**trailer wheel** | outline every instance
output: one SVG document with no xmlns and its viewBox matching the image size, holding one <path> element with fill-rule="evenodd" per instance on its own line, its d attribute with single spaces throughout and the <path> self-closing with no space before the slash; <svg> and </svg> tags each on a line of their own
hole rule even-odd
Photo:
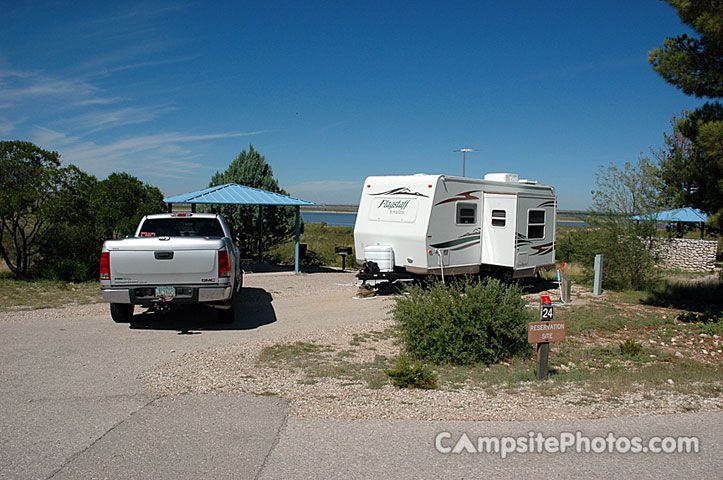
<svg viewBox="0 0 723 480">
<path fill-rule="evenodd" d="M 110 303 L 110 310 L 111 316 L 114 322 L 119 323 L 129 323 L 132 319 L 134 311 L 134 304 L 128 304 Z"/>
</svg>

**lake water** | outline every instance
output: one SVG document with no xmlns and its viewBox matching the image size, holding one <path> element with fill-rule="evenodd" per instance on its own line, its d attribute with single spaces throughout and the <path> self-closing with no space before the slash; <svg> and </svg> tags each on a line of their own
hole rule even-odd
<svg viewBox="0 0 723 480">
<path fill-rule="evenodd" d="M 302 212 L 302 218 L 305 223 L 325 223 L 331 226 L 340 226 L 353 227 L 356 219 L 356 213 L 348 212 L 339 213 L 335 212 Z M 577 221 L 570 221 L 558 220 L 557 224 L 561 226 L 582 227 L 589 225 L 585 222 Z"/>
</svg>

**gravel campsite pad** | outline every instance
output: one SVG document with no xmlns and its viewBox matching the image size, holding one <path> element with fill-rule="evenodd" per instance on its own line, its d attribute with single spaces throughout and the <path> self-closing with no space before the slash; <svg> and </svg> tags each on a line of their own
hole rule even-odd
<svg viewBox="0 0 723 480">
<path fill-rule="evenodd" d="M 379 303 L 379 320 L 352 325 L 193 352 L 144 374 L 142 378 L 151 390 L 162 395 L 177 395 L 189 392 L 210 394 L 231 391 L 280 396 L 288 401 L 293 415 L 312 418 L 456 420 L 522 420 L 532 418 L 594 418 L 629 415 L 661 414 L 690 411 L 710 411 L 723 409 L 719 382 L 702 391 L 677 389 L 663 379 L 659 387 L 641 385 L 619 391 L 588 389 L 583 382 L 526 381 L 504 382 L 499 385 L 483 385 L 463 379 L 458 382 L 447 381 L 434 390 L 400 389 L 390 384 L 384 370 L 392 365 L 401 348 L 393 332 L 394 323 L 390 315 L 393 297 L 360 300 L 352 298 L 356 290 L 345 282 L 336 282 L 324 276 L 316 276 L 312 288 L 295 279 L 290 285 L 280 287 L 279 277 L 263 279 L 264 287 L 278 296 L 299 296 L 298 290 L 312 289 L 318 295 L 344 288 L 348 293 L 339 302 L 373 301 Z M 588 292 L 578 289 L 576 293 L 582 306 L 594 302 Z M 619 341 L 612 333 L 609 338 L 583 339 L 598 344 Z M 721 355 L 707 358 L 708 366 L 719 367 Z M 707 338 L 711 349 L 720 348 L 720 338 Z M 512 370 L 515 366 L 505 363 L 491 368 Z M 482 377 L 491 369 L 481 367 Z M 620 368 L 638 368 L 627 364 L 621 364 Z M 557 365 L 564 373 L 569 365 Z M 601 371 L 611 366 L 607 364 L 599 367 Z M 309 303 L 316 301 L 313 296 L 308 296 Z"/>
</svg>

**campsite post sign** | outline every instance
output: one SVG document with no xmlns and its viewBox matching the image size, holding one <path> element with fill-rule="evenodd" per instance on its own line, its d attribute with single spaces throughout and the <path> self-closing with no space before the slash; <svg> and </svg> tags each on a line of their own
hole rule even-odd
<svg viewBox="0 0 723 480">
<path fill-rule="evenodd" d="M 536 344 L 537 358 L 537 363 L 536 374 L 538 380 L 547 377 L 548 369 L 549 347 L 551 342 L 559 342 L 565 339 L 565 322 L 562 320 L 554 320 L 554 307 L 549 295 L 542 295 L 540 309 L 540 321 L 528 323 L 528 343 Z"/>
</svg>

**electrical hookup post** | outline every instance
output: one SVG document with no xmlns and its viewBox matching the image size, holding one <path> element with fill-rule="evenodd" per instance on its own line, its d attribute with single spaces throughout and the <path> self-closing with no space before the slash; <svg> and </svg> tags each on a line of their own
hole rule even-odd
<svg viewBox="0 0 723 480">
<path fill-rule="evenodd" d="M 547 376 L 549 368 L 549 357 L 550 343 L 559 342 L 565 339 L 565 324 L 564 320 L 554 320 L 554 307 L 551 299 L 549 295 L 542 295 L 541 299 L 539 321 L 528 323 L 528 342 L 532 344 L 536 345 L 536 354 L 537 358 L 536 371 L 536 379 L 541 380 Z"/>
</svg>

